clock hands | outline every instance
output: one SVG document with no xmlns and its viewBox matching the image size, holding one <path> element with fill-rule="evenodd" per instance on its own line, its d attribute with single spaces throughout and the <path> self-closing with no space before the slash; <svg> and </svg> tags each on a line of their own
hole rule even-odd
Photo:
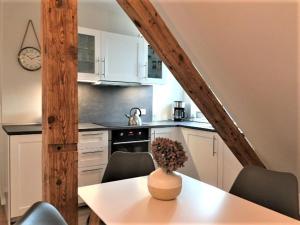
<svg viewBox="0 0 300 225">
<path fill-rule="evenodd" d="M 24 55 L 31 60 L 35 59 L 36 58 L 41 57 L 39 56 L 31 57 L 28 55 Z"/>
<path fill-rule="evenodd" d="M 26 55 L 25 56 L 31 60 L 33 59 L 29 56 L 27 55 Z"/>
<path fill-rule="evenodd" d="M 39 55 L 32 58 L 33 59 L 40 57 Z"/>
</svg>

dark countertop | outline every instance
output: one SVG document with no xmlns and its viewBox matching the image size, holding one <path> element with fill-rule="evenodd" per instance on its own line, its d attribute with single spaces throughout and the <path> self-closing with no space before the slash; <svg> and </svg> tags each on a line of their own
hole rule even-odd
<svg viewBox="0 0 300 225">
<path fill-rule="evenodd" d="M 159 121 L 145 122 L 140 126 L 129 126 L 125 123 L 102 123 L 98 124 L 108 128 L 109 130 L 122 129 L 142 128 L 158 128 L 177 127 L 182 127 L 201 130 L 212 132 L 215 132 L 215 130 L 209 123 L 201 122 L 186 121 L 178 122 L 169 120 L 167 121 Z"/>
<path fill-rule="evenodd" d="M 119 123 L 102 123 L 98 125 L 90 123 L 79 123 L 79 131 L 93 131 L 108 130 L 123 129 L 146 128 L 156 128 L 177 127 L 181 127 L 200 130 L 212 132 L 215 132 L 215 129 L 208 123 L 200 122 L 184 121 L 180 122 L 170 121 L 157 121 L 153 122 L 144 122 L 142 126 L 128 126 L 127 124 Z M 42 126 L 39 124 L 27 124 L 19 125 L 3 125 L 2 127 L 5 132 L 9 135 L 16 135 L 37 134 L 42 134 Z"/>
<path fill-rule="evenodd" d="M 42 128 L 41 124 L 21 124 L 19 125 L 3 125 L 2 127 L 5 132 L 9 135 L 17 135 L 36 134 L 41 134 L 42 132 Z M 107 130 L 107 128 L 102 126 L 90 123 L 80 123 L 79 126 L 79 131 L 92 131 Z"/>
</svg>

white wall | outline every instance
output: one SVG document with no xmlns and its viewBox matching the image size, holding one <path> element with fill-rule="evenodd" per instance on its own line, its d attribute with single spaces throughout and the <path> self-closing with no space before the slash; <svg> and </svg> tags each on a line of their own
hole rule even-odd
<svg viewBox="0 0 300 225">
<path fill-rule="evenodd" d="M 39 122 L 41 119 L 41 80 L 40 71 L 34 72 L 27 72 L 18 65 L 17 57 L 18 53 L 28 20 L 32 19 L 37 30 L 39 32 L 40 10 L 40 6 L 39 1 L 31 0 L 23 1 L 9 0 L 5 0 L 4 5 L 4 40 L 3 52 L 5 52 L 5 56 L 3 59 L 2 88 L 2 123 L 24 123 Z M 32 29 L 28 34 L 25 44 L 30 45 L 37 46 L 34 41 Z"/>
<path fill-rule="evenodd" d="M 227 0 L 209 1 L 204 0 L 192 1 L 175 1 L 153 0 L 155 6 L 171 30 L 188 54 L 207 82 L 253 145 L 259 156 L 268 168 L 297 173 L 297 150 L 298 146 L 297 135 L 299 136 L 298 121 L 299 116 L 298 109 L 299 105 L 298 90 L 298 37 L 299 28 L 298 23 L 297 3 L 283 0 L 279 1 L 246 1 L 242 0 L 236 1 Z"/>
<path fill-rule="evenodd" d="M 154 85 L 153 88 L 153 120 L 155 121 L 172 119 L 173 117 L 173 102 L 176 101 L 183 101 L 184 99 L 184 92 L 181 86 L 180 85 L 170 72 L 164 64 L 163 68 L 163 72 L 166 76 L 166 83 L 163 85 Z"/>
<path fill-rule="evenodd" d="M 109 32 L 113 32 L 128 35 L 136 36 L 140 33 L 135 26 L 117 3 L 116 1 L 106 0 L 78 0 L 78 22 L 79 26 L 82 26 L 90 28 L 104 30 Z"/>
</svg>

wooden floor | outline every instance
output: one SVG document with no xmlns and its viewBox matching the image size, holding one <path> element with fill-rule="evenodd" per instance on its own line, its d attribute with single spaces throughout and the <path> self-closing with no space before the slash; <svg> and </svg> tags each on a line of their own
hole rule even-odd
<svg viewBox="0 0 300 225">
<path fill-rule="evenodd" d="M 89 216 L 90 211 L 88 207 L 80 207 L 78 211 L 78 225 L 86 225 L 86 221 L 88 216 Z M 7 225 L 7 223 L 4 211 L 4 207 L 0 207 L 0 225 Z"/>
<path fill-rule="evenodd" d="M 5 214 L 4 209 L 4 207 L 0 206 L 0 225 L 6 225 L 7 223 Z"/>
</svg>

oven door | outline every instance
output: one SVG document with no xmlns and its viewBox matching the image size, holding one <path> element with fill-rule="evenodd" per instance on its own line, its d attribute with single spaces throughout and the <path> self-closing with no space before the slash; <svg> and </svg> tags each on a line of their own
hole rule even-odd
<svg viewBox="0 0 300 225">
<path fill-rule="evenodd" d="M 112 142 L 111 150 L 111 154 L 114 154 L 112 153 L 118 151 L 129 152 L 148 152 L 149 150 L 149 148 L 150 140 L 135 140 L 137 141 L 132 141 L 116 142 Z"/>
</svg>

